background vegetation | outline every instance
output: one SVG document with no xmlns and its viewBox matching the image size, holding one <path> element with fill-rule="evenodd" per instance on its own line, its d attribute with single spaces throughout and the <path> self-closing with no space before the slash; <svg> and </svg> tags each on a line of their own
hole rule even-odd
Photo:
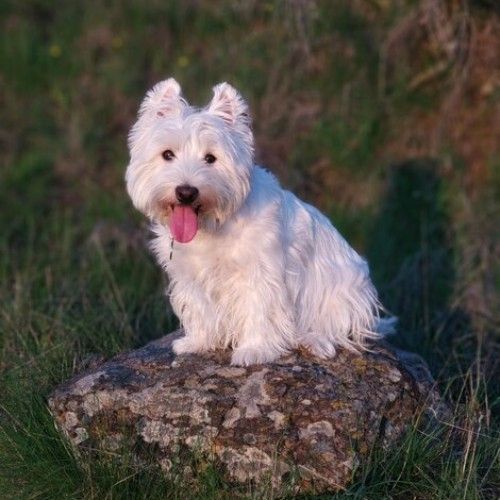
<svg viewBox="0 0 500 500">
<path fill-rule="evenodd" d="M 337 498 L 499 498 L 498 379 L 499 284 L 498 201 L 500 186 L 500 14 L 497 0 L 290 0 L 286 1 L 124 0 L 69 2 L 61 0 L 2 0 L 0 6 L 0 498 L 233 498 L 235 492 L 208 467 L 188 495 L 181 484 L 165 480 L 154 467 L 141 471 L 125 458 L 118 462 L 106 457 L 78 463 L 56 432 L 44 401 L 51 388 L 100 356 L 135 347 L 171 330 L 176 324 L 165 308 L 162 277 L 144 247 L 146 232 L 142 218 L 134 212 L 124 190 L 123 176 L 127 162 L 126 135 L 146 88 L 172 74 L 182 83 L 187 98 L 200 105 L 208 101 L 212 85 L 229 80 L 249 98 L 253 111 L 259 161 L 275 172 L 286 186 L 325 211 L 353 245 L 368 257 L 385 305 L 400 317 L 400 331 L 394 342 L 425 357 L 454 410 L 454 420 L 439 434 L 425 435 L 415 429 L 401 448 L 388 454 L 377 452 L 370 463 L 357 470 L 351 487 Z M 259 498 L 267 495 L 249 487 L 240 493 Z"/>
</svg>

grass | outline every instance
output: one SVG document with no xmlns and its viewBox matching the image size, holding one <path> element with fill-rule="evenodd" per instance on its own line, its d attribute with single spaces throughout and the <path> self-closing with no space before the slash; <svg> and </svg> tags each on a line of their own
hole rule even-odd
<svg viewBox="0 0 500 500">
<path fill-rule="evenodd" d="M 145 88 L 167 75 L 175 75 L 194 102 L 203 103 L 212 84 L 228 78 L 249 97 L 254 113 L 259 159 L 276 172 L 284 184 L 327 212 L 353 245 L 367 255 L 385 304 L 400 317 L 401 327 L 394 343 L 424 356 L 454 412 L 453 422 L 438 432 L 411 431 L 399 448 L 390 451 L 374 450 L 370 460 L 356 471 L 351 487 L 334 498 L 496 498 L 499 490 L 498 291 L 500 272 L 495 263 L 500 155 L 484 138 L 491 132 L 492 93 L 479 102 L 468 93 L 453 107 L 446 100 L 461 84 L 452 69 L 424 87 L 407 89 L 409 79 L 443 54 L 423 39 L 416 58 L 400 22 L 415 9 L 415 1 L 391 7 L 385 2 L 231 2 L 176 2 L 95 1 L 91 5 L 60 1 L 32 0 L 0 3 L 0 190 L 0 498 L 13 498 L 187 498 L 233 498 L 236 492 L 209 466 L 202 468 L 189 486 L 180 479 L 167 480 L 155 467 L 138 468 L 124 451 L 120 458 L 97 454 L 92 459 L 78 460 L 55 430 L 45 402 L 53 387 L 98 357 L 138 346 L 173 329 L 176 324 L 165 305 L 162 276 L 144 248 L 145 227 L 126 197 L 122 179 L 127 159 L 125 137 Z M 487 2 L 472 2 L 466 13 L 476 33 L 486 32 L 494 12 Z M 478 88 L 491 77 L 491 68 L 480 66 L 480 58 L 468 60 L 471 82 Z M 476 117 L 476 133 L 458 141 L 460 119 L 449 119 L 450 108 L 461 116 Z M 262 491 L 243 486 L 238 493 L 255 498 L 270 496 L 266 484 Z M 433 132 L 451 121 L 443 140 Z M 398 39 L 396 55 L 389 41 Z"/>
</svg>

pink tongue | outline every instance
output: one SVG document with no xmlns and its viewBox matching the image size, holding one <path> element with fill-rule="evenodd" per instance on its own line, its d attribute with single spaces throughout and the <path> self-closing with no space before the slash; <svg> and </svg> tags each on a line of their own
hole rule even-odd
<svg viewBox="0 0 500 500">
<path fill-rule="evenodd" d="M 180 243 L 188 243 L 195 237 L 198 227 L 197 216 L 191 206 L 185 205 L 174 205 L 172 216 L 170 222 L 170 228 L 173 238 Z"/>
</svg>

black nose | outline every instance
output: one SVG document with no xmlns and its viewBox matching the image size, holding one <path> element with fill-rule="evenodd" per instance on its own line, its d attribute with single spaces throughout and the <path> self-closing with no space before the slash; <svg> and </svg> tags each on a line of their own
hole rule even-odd
<svg viewBox="0 0 500 500">
<path fill-rule="evenodd" d="M 177 200 L 183 204 L 189 204 L 196 200 L 199 194 L 199 190 L 195 187 L 188 185 L 180 185 L 175 188 L 175 192 Z"/>
</svg>

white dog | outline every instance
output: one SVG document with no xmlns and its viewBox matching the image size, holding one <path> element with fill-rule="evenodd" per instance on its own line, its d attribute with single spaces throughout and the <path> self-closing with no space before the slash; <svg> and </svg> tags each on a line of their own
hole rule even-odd
<svg viewBox="0 0 500 500">
<path fill-rule="evenodd" d="M 337 346 L 352 349 L 364 348 L 368 339 L 376 339 L 391 329 L 393 318 L 380 318 L 381 307 L 365 261 L 347 243 L 324 215 L 281 188 L 274 175 L 254 164 L 254 143 L 247 104 L 235 89 L 226 83 L 216 85 L 212 101 L 203 110 L 192 107 L 182 98 L 179 84 L 171 78 L 157 84 L 146 96 L 140 108 L 139 116 L 129 135 L 130 161 L 126 174 L 127 189 L 137 209 L 149 217 L 156 236 L 152 243 L 152 249 L 169 277 L 169 291 L 171 303 L 184 328 L 185 336 L 175 341 L 173 350 L 178 354 L 233 347 L 232 363 L 238 365 L 271 362 L 291 349 L 304 346 L 320 357 L 333 357 Z"/>
</svg>

